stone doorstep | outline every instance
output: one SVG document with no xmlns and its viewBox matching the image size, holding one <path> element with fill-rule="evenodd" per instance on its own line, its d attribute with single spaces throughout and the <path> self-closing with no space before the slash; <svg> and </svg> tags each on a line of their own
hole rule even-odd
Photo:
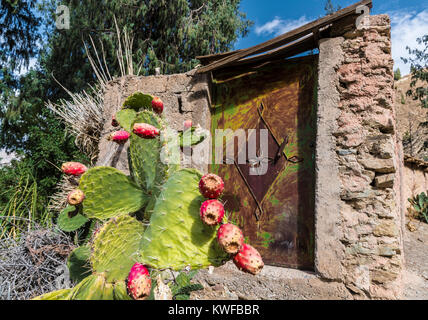
<svg viewBox="0 0 428 320">
<path fill-rule="evenodd" d="M 212 273 L 205 269 L 200 271 L 192 281 L 196 283 L 200 283 L 204 286 L 203 290 L 192 293 L 191 299 L 198 300 L 224 299 L 229 300 L 300 300 L 313 299 L 334 300 L 353 299 L 353 297 L 343 284 L 335 282 L 326 282 L 321 280 L 314 272 L 310 272 L 293 269 L 270 266 L 265 266 L 260 274 L 256 276 L 238 270 L 231 260 L 230 261 L 223 266 L 214 269 Z"/>
<path fill-rule="evenodd" d="M 275 279 L 313 279 L 318 277 L 315 272 L 299 270 L 299 269 L 280 267 L 265 265 L 261 272 L 258 276 L 274 278 Z M 238 272 L 237 268 L 231 260 L 224 265 L 213 270 L 217 271 Z M 242 274 L 244 272 L 238 271 Z"/>
</svg>

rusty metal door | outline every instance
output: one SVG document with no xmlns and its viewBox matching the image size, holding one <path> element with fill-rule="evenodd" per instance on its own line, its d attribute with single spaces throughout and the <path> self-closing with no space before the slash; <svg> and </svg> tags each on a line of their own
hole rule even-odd
<svg viewBox="0 0 428 320">
<path fill-rule="evenodd" d="M 261 253 L 266 264 L 303 269 L 313 269 L 314 261 L 314 199 L 315 177 L 314 166 L 316 123 L 316 87 L 318 55 L 273 63 L 257 68 L 234 68 L 218 72 L 213 75 L 212 135 L 218 129 L 245 130 L 256 129 L 257 141 L 257 156 L 268 163 L 267 172 L 263 175 L 250 175 L 250 168 L 256 165 L 250 158 L 244 163 L 238 163 L 238 154 L 242 151 L 234 139 L 234 157 L 230 164 L 216 164 L 215 156 L 209 170 L 218 174 L 225 180 L 225 192 L 223 198 L 228 216 L 243 229 L 247 242 L 256 247 Z M 268 154 L 260 155 L 260 140 L 258 132 L 261 128 L 267 130 Z M 243 150 L 248 154 L 248 148 Z"/>
</svg>

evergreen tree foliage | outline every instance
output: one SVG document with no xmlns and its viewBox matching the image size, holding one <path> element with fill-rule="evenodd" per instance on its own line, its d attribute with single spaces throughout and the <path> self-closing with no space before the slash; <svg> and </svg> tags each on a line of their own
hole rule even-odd
<svg viewBox="0 0 428 320">
<path fill-rule="evenodd" d="M 40 18 L 35 15 L 35 5 L 36 1 L 26 0 L 2 0 L 0 3 L 0 65 L 2 69 L 7 66 L 9 71 L 14 71 L 19 68 L 28 66 L 29 59 L 35 56 L 38 51 L 37 46 L 37 42 L 39 38 L 38 29 L 41 22 Z M 0 73 L 0 80 L 3 78 Z"/>
<path fill-rule="evenodd" d="M 413 97 L 414 100 L 420 100 L 422 108 L 428 108 L 428 34 L 422 37 L 417 39 L 417 43 L 422 46 L 419 50 L 419 48 L 412 49 L 407 47 L 408 52 L 410 56 L 409 58 L 400 58 L 406 63 L 410 63 L 411 73 L 412 78 L 411 85 L 411 89 L 407 93 L 407 95 Z"/>
<path fill-rule="evenodd" d="M 327 0 L 325 5 L 324 9 L 326 13 L 326 15 L 328 15 L 332 14 L 337 11 L 341 9 L 341 6 L 339 5 L 336 6 L 336 9 L 331 0 Z"/>
<path fill-rule="evenodd" d="M 394 72 L 394 80 L 397 81 L 401 79 L 401 72 L 399 68 L 397 68 Z"/>
</svg>

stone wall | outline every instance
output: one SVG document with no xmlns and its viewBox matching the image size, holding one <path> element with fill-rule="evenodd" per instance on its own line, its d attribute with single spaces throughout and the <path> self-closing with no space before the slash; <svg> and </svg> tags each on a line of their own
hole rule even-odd
<svg viewBox="0 0 428 320">
<path fill-rule="evenodd" d="M 402 171 L 402 153 L 395 129 L 394 93 L 393 88 L 393 61 L 391 57 L 390 24 L 388 15 L 366 17 L 361 27 L 338 38 L 322 40 L 320 46 L 320 69 L 328 68 L 331 73 L 331 65 L 324 64 L 330 54 L 334 56 L 336 74 L 330 76 L 329 80 L 336 89 L 326 84 L 322 87 L 326 79 L 320 79 L 319 108 L 319 115 L 321 122 L 326 114 L 329 120 L 334 120 L 327 127 L 332 133 L 333 144 L 327 144 L 327 148 L 334 148 L 336 154 L 328 153 L 329 158 L 337 163 L 337 172 L 331 172 L 332 168 L 317 167 L 318 177 L 338 174 L 339 184 L 333 188 L 327 184 L 317 190 L 319 197 L 330 191 L 334 210 L 328 214 L 328 202 L 325 198 L 316 211 L 316 218 L 321 212 L 330 225 L 326 227 L 324 222 L 318 223 L 317 232 L 318 237 L 323 237 L 318 232 L 328 230 L 336 236 L 331 235 L 328 250 L 333 249 L 332 257 L 323 257 L 324 249 L 318 249 L 317 257 L 324 262 L 317 265 L 320 274 L 326 278 L 343 282 L 355 298 L 392 299 L 401 297 L 401 280 L 403 264 L 403 241 L 402 236 L 403 216 L 401 183 Z M 329 94 L 333 91 L 333 102 L 331 97 L 323 100 L 323 94 Z"/>
</svg>

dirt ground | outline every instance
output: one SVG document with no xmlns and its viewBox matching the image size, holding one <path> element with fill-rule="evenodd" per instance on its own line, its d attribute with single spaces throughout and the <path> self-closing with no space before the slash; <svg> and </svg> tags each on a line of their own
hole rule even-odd
<svg viewBox="0 0 428 320">
<path fill-rule="evenodd" d="M 404 237 L 404 251 L 406 263 L 406 270 L 404 276 L 404 294 L 403 299 L 410 300 L 428 300 L 428 224 L 417 221 L 412 221 L 411 225 L 417 229 L 413 232 L 409 231 L 407 226 Z"/>
<path fill-rule="evenodd" d="M 276 274 L 278 268 L 267 266 L 263 277 L 259 275 L 256 279 L 236 270 L 231 262 L 222 267 L 218 268 L 211 274 L 205 270 L 199 273 L 194 280 L 204 285 L 204 290 L 192 293 L 192 300 L 212 300 L 221 299 L 232 300 L 265 299 L 281 300 L 322 299 L 344 300 L 353 299 L 351 295 L 333 283 L 323 283 L 313 274 L 292 269 L 281 269 L 281 274 Z M 428 224 L 413 219 L 411 223 L 413 233 L 405 226 L 404 243 L 406 266 L 403 277 L 403 300 L 428 300 Z"/>
</svg>

